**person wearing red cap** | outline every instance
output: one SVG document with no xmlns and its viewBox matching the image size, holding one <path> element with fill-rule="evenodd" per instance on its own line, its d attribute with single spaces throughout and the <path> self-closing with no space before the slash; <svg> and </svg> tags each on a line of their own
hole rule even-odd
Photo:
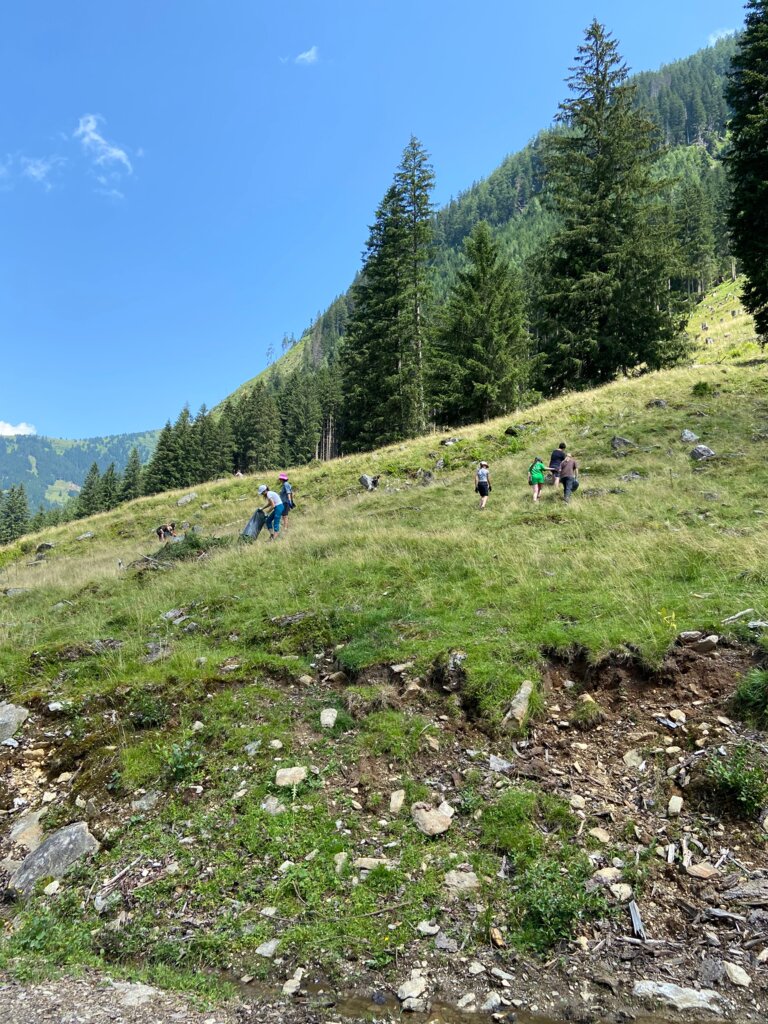
<svg viewBox="0 0 768 1024">
<path fill-rule="evenodd" d="M 287 521 L 290 510 L 295 507 L 292 496 L 293 492 L 293 488 L 289 481 L 288 474 L 284 472 L 279 474 L 279 480 L 281 484 L 279 493 L 283 503 L 283 527 L 287 529 Z"/>
</svg>

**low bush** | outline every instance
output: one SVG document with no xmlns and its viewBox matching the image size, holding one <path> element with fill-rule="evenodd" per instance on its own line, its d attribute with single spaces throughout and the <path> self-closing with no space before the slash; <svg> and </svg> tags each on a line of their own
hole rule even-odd
<svg viewBox="0 0 768 1024">
<path fill-rule="evenodd" d="M 768 727 L 768 670 L 761 670 L 755 669 L 747 674 L 737 686 L 732 703 L 734 714 L 746 721 L 763 729 Z"/>
<path fill-rule="evenodd" d="M 728 751 L 726 756 L 714 754 L 708 759 L 705 768 L 706 783 L 716 804 L 725 813 L 751 821 L 768 802 L 768 766 L 765 755 L 756 744 L 745 741 Z"/>
</svg>

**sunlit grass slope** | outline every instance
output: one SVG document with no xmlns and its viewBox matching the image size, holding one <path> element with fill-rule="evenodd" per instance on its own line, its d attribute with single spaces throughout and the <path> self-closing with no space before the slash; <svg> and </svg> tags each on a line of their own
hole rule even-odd
<svg viewBox="0 0 768 1024">
<path fill-rule="evenodd" d="M 30 962 L 145 965 L 154 981 L 178 983 L 178 973 L 232 964 L 249 974 L 270 969 L 253 951 L 274 934 L 291 962 L 333 965 L 348 958 L 381 968 L 410 946 L 416 925 L 445 904 L 445 871 L 468 859 L 481 880 L 488 921 L 509 921 L 509 943 L 540 951 L 606 907 L 582 885 L 592 868 L 571 838 L 579 825 L 566 803 L 517 790 L 492 802 L 473 768 L 457 783 L 458 823 L 438 843 L 421 835 L 405 815 L 381 821 L 392 789 L 406 790 L 406 805 L 429 796 L 450 758 L 496 734 L 510 699 L 526 677 L 537 682 L 552 655 L 578 651 L 594 661 L 609 652 L 627 652 L 657 664 L 680 629 L 750 632 L 721 620 L 746 607 L 767 619 L 768 363 L 750 341 L 751 331 L 729 284 L 715 293 L 698 313 L 710 318 L 704 342 L 687 366 L 556 399 L 515 416 L 446 434 L 292 472 L 298 507 L 279 543 L 236 541 L 256 502 L 257 478 L 223 480 L 195 488 L 196 498 L 179 508 L 180 492 L 148 498 L 0 549 L 0 635 L 0 698 L 28 703 L 52 738 L 45 771 L 76 773 L 44 818 L 46 830 L 81 818 L 91 799 L 103 849 L 96 863 L 67 879 L 58 897 L 30 903 L 0 946 L 0 965 L 28 971 Z M 582 487 L 568 507 L 551 487 L 535 506 L 525 477 L 533 456 L 544 457 L 564 439 L 582 464 Z M 157 551 L 156 525 L 187 518 L 208 553 L 162 571 L 137 572 L 130 563 Z M 498 886 L 497 829 L 505 824 L 532 844 L 530 885 Z M 462 702 L 424 684 L 433 666 L 454 651 L 464 651 L 467 680 Z M 125 867 L 139 873 L 128 896 L 100 918 L 88 896 Z M 371 667 L 406 663 L 423 684 L 413 707 Z M 393 858 L 360 880 L 333 857 L 349 851 Z M 478 511 L 472 476 L 479 457 L 491 463 L 493 491 L 486 511 Z M 308 780 L 292 792 L 275 788 L 275 768 L 295 764 L 308 767 Z M 690 429 L 717 454 L 704 464 L 693 461 L 680 432 Z M 155 810 L 130 809 L 141 787 L 163 792 Z M 331 705 L 340 713 L 332 731 L 320 729 L 320 709 Z M 362 472 L 382 475 L 377 492 L 363 492 L 357 480 Z M 262 806 L 269 795 L 290 806 L 274 817 Z M 44 723 L 48 701 L 63 704 L 62 717 Z M 206 975 L 186 973 L 182 983 L 207 984 Z M 55 545 L 32 565 L 40 541 Z M 547 697 L 542 690 L 531 705 L 535 715 Z M 321 668 L 346 674 L 327 681 Z M 125 925 L 111 921 L 124 905 Z"/>
</svg>

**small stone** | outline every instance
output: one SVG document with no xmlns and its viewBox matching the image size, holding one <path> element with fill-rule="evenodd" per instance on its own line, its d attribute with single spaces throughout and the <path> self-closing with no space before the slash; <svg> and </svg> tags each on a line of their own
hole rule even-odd
<svg viewBox="0 0 768 1024">
<path fill-rule="evenodd" d="M 435 948 L 439 949 L 446 952 L 453 953 L 458 952 L 458 944 L 456 940 L 447 936 L 444 932 L 439 931 L 435 939 Z"/>
<path fill-rule="evenodd" d="M 533 692 L 534 686 L 533 682 L 529 680 L 524 680 L 521 685 L 511 703 L 504 719 L 504 723 L 508 723 L 510 719 L 514 720 L 518 727 L 522 726 L 528 715 L 530 702 Z"/>
<path fill-rule="evenodd" d="M 353 868 L 368 872 L 380 867 L 390 868 L 392 864 L 385 858 L 375 858 L 361 857 L 353 860 Z"/>
<path fill-rule="evenodd" d="M 667 811 L 667 814 L 670 818 L 679 816 L 682 810 L 683 804 L 683 798 L 679 796 L 675 795 L 670 798 Z"/>
<path fill-rule="evenodd" d="M 268 918 L 272 918 L 276 916 L 278 912 L 278 908 L 272 906 L 268 906 L 261 909 L 260 915 Z"/>
<path fill-rule="evenodd" d="M 246 744 L 243 749 L 248 758 L 254 758 L 258 753 L 262 744 L 260 740 L 258 740 Z"/>
<path fill-rule="evenodd" d="M 489 770 L 500 773 L 507 773 L 513 766 L 513 764 L 507 760 L 498 756 L 491 754 L 489 758 Z"/>
<path fill-rule="evenodd" d="M 502 1004 L 501 995 L 497 992 L 493 991 L 488 996 L 480 1008 L 482 1012 L 495 1012 Z"/>
<path fill-rule="evenodd" d="M 274 750 L 278 751 L 283 749 L 283 743 L 278 739 L 274 739 L 269 742 L 269 747 Z"/>
<path fill-rule="evenodd" d="M 55 880 L 50 883 L 43 889 L 44 895 L 49 896 L 55 895 L 60 889 L 62 884 L 57 880 Z"/>
<path fill-rule="evenodd" d="M 716 453 L 706 445 L 700 444 L 695 447 L 691 450 L 690 455 L 695 461 L 705 461 L 710 459 L 716 457 Z"/>
<path fill-rule="evenodd" d="M 662 1002 L 679 1010 L 689 1009 L 715 1011 L 719 1010 L 721 1000 L 715 991 L 706 989 L 699 990 L 681 987 L 671 983 L 663 983 L 647 980 L 642 980 L 635 982 L 632 995 L 639 998 Z"/>
<path fill-rule="evenodd" d="M 340 852 L 335 854 L 333 858 L 335 867 L 335 871 L 337 875 L 341 874 L 348 860 L 349 856 L 347 852 Z"/>
<path fill-rule="evenodd" d="M 730 981 L 734 986 L 746 988 L 750 986 L 752 982 L 750 975 L 740 966 L 732 962 L 724 961 L 723 964 L 726 975 Z"/>
<path fill-rule="evenodd" d="M 476 998 L 475 994 L 470 992 L 460 998 L 457 1003 L 457 1009 L 463 1010 L 473 1006 L 476 1002 Z"/>
<path fill-rule="evenodd" d="M 293 867 L 295 866 L 294 862 L 290 860 L 286 860 L 277 869 L 279 874 L 284 875 Z"/>
<path fill-rule="evenodd" d="M 609 885 L 620 882 L 622 876 L 622 872 L 620 868 L 614 867 L 605 867 L 595 872 L 592 876 L 592 880 L 601 885 Z"/>
<path fill-rule="evenodd" d="M 190 730 L 194 733 L 198 733 L 204 730 L 204 723 L 198 720 L 193 723 Z"/>
<path fill-rule="evenodd" d="M 298 968 L 292 977 L 286 981 L 282 987 L 282 994 L 288 996 L 295 996 L 300 990 L 301 984 L 303 977 L 304 971 L 302 968 Z"/>
<path fill-rule="evenodd" d="M 574 810 L 584 810 L 586 806 L 586 801 L 584 797 L 577 794 L 573 794 L 570 799 L 570 807 Z"/>
<path fill-rule="evenodd" d="M 633 893 L 632 887 L 628 884 L 624 883 L 614 883 L 609 886 L 609 890 L 616 899 L 621 902 L 628 902 L 632 899 Z"/>
<path fill-rule="evenodd" d="M 296 767 L 278 769 L 275 780 L 276 785 L 282 787 L 291 787 L 299 785 L 307 779 L 307 769 L 303 766 L 294 766 Z"/>
<path fill-rule="evenodd" d="M 681 433 L 681 440 L 686 443 L 694 443 L 698 441 L 699 437 L 692 431 L 688 429 L 684 429 Z"/>
<path fill-rule="evenodd" d="M 269 796 L 261 802 L 260 807 L 268 814 L 274 816 L 285 812 L 286 808 L 284 804 L 279 801 L 275 796 Z"/>
<path fill-rule="evenodd" d="M 474 960 L 469 964 L 468 969 L 468 973 L 472 976 L 476 976 L 480 974 L 485 973 L 486 969 L 484 965 L 480 961 Z"/>
<path fill-rule="evenodd" d="M 161 798 L 161 792 L 152 790 L 137 799 L 131 802 L 131 809 L 133 812 L 140 813 L 152 810 L 157 804 Z"/>
<path fill-rule="evenodd" d="M 402 809 L 405 799 L 406 793 L 403 789 L 392 792 L 390 799 L 390 813 L 394 815 L 399 814 Z"/>
<path fill-rule="evenodd" d="M 639 769 L 644 765 L 645 760 L 641 752 L 636 749 L 631 749 L 623 755 L 623 761 L 626 766 L 632 768 Z"/>
<path fill-rule="evenodd" d="M 603 844 L 607 844 L 611 842 L 611 837 L 609 832 L 602 828 L 597 827 L 590 830 L 588 834 L 594 838 L 599 842 Z"/>
<path fill-rule="evenodd" d="M 9 703 L 0 703 L 0 742 L 13 737 L 14 735 L 29 716 L 29 712 L 27 708 Z"/>
<path fill-rule="evenodd" d="M 320 724 L 323 729 L 331 729 L 335 726 L 338 715 L 337 709 L 333 708 L 326 708 L 321 711 L 320 718 Z"/>
<path fill-rule="evenodd" d="M 397 996 L 401 1003 L 411 999 L 417 999 L 425 993 L 427 988 L 427 981 L 418 970 L 411 971 L 411 978 L 400 986 L 397 991 Z"/>
<path fill-rule="evenodd" d="M 452 870 L 447 872 L 444 878 L 444 883 L 446 887 L 452 895 L 459 895 L 479 889 L 480 883 L 478 877 L 475 872 L 462 870 Z"/>
<path fill-rule="evenodd" d="M 709 880 L 720 876 L 720 872 L 715 866 L 708 862 L 703 862 L 693 865 L 689 865 L 686 869 L 688 875 L 695 878 L 705 880 Z"/>
<path fill-rule="evenodd" d="M 686 713 L 679 709 L 675 709 L 670 712 L 668 717 L 673 721 L 680 724 L 685 724 L 687 718 Z"/>
<path fill-rule="evenodd" d="M 313 685 L 315 680 L 312 676 L 306 674 L 299 676 L 299 683 L 306 686 Z"/>
<path fill-rule="evenodd" d="M 427 936 L 432 936 L 437 935 L 440 931 L 440 926 L 436 924 L 433 924 L 426 920 L 422 920 L 416 927 L 416 930 L 421 934 Z"/>
<path fill-rule="evenodd" d="M 279 939 L 273 939 L 265 942 L 258 946 L 255 950 L 256 955 L 269 959 L 273 958 L 279 945 Z"/>
<path fill-rule="evenodd" d="M 441 834 L 448 830 L 452 821 L 451 817 L 425 803 L 414 803 L 411 808 L 411 815 L 418 829 L 427 836 L 433 836 Z"/>
<path fill-rule="evenodd" d="M 694 652 L 703 654 L 708 653 L 715 649 L 719 641 L 719 637 L 713 634 L 696 641 L 689 645 Z"/>
</svg>

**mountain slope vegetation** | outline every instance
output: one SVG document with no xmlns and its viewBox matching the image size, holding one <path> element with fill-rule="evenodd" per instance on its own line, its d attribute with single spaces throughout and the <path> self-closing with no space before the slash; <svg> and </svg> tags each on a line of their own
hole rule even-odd
<svg viewBox="0 0 768 1024">
<path fill-rule="evenodd" d="M 7 830 L 23 810 L 42 810 L 45 833 L 84 820 L 103 849 L 47 891 L 12 909 L 15 924 L 0 941 L 0 967 L 19 973 L 83 963 L 155 982 L 205 988 L 240 977 L 283 983 L 300 966 L 319 987 L 398 988 L 418 958 L 431 987 L 449 999 L 476 990 L 478 1008 L 506 972 L 524 1006 L 559 1014 L 581 991 L 584 963 L 610 970 L 625 1009 L 637 977 L 671 979 L 658 961 L 621 959 L 621 936 L 629 934 L 626 886 L 657 941 L 677 943 L 673 980 L 692 987 L 700 970 L 696 920 L 731 897 L 687 871 L 721 858 L 725 820 L 736 880 L 758 867 L 767 841 L 758 816 L 768 786 L 757 733 L 738 725 L 733 691 L 745 679 L 758 693 L 767 647 L 746 619 L 765 620 L 768 381 L 752 323 L 739 307 L 735 284 L 708 296 L 690 326 L 695 362 L 556 399 L 519 415 L 294 470 L 297 508 L 281 541 L 237 542 L 256 501 L 257 477 L 206 483 L 179 510 L 180 491 L 148 497 L 1 549 L 0 697 L 31 711 L 12 747 L 0 747 L 7 825 L 0 825 L 1 852 L 12 861 L 24 855 Z M 581 489 L 567 507 L 552 487 L 535 506 L 526 483 L 527 466 L 564 439 L 582 464 Z M 751 762 L 752 803 L 725 805 L 723 773 L 737 747 Z M 478 458 L 490 460 L 493 486 L 487 510 L 479 512 L 471 481 Z M 756 994 L 766 986 L 759 941 L 740 952 Z M 154 527 L 186 515 L 185 538 L 158 551 Z M 688 629 L 718 640 L 700 653 L 680 646 Z M 733 937 L 726 915 L 714 921 L 724 943 L 746 942 L 752 931 Z M 687 429 L 716 454 L 696 462 Z M 436 812 L 440 833 L 430 838 L 418 823 Z M 380 475 L 375 492 L 360 489 L 360 473 Z M 665 814 L 672 796 L 684 799 L 679 818 Z"/>
</svg>

